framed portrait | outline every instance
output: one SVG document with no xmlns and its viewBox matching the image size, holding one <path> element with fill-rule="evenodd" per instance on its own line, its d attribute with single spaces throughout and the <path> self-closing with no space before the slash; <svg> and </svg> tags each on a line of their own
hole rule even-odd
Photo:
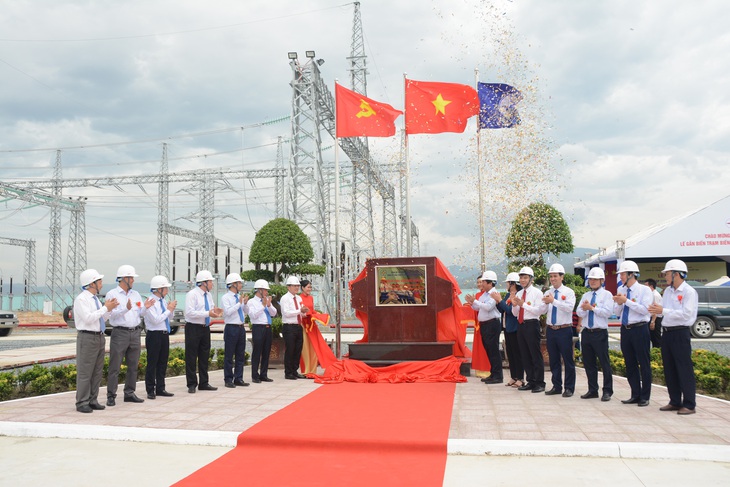
<svg viewBox="0 0 730 487">
<path fill-rule="evenodd" d="M 427 298 L 426 265 L 384 265 L 375 267 L 376 302 L 376 306 L 427 306 Z"/>
</svg>

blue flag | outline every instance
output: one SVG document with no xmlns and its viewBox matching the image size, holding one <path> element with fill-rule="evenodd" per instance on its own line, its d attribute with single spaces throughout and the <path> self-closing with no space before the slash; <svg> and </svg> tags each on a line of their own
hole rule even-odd
<svg viewBox="0 0 730 487">
<path fill-rule="evenodd" d="M 479 124 L 480 129 L 486 128 L 490 129 L 501 128 L 508 128 L 520 124 L 520 119 L 515 105 L 522 100 L 522 95 L 520 91 L 510 85 L 495 83 L 484 83 L 478 82 L 478 94 L 480 103 Z"/>
</svg>

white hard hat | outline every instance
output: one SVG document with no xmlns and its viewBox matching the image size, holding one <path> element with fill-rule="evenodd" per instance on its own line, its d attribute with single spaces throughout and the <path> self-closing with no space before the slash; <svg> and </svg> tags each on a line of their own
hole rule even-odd
<svg viewBox="0 0 730 487">
<path fill-rule="evenodd" d="M 286 281 L 285 284 L 286 286 L 293 285 L 299 286 L 300 284 L 300 279 L 295 276 L 289 276 Z"/>
<path fill-rule="evenodd" d="M 621 263 L 617 272 L 619 273 L 624 272 L 632 272 L 637 274 L 639 273 L 639 269 L 637 264 L 633 261 L 629 260 L 626 260 Z"/>
<path fill-rule="evenodd" d="M 209 270 L 202 270 L 197 273 L 196 278 L 196 283 L 198 283 L 208 281 L 212 281 L 213 277 Z"/>
<path fill-rule="evenodd" d="M 263 279 L 260 279 L 254 282 L 254 289 L 264 289 L 268 290 L 270 289 L 269 285 L 267 281 Z"/>
<path fill-rule="evenodd" d="M 605 279 L 605 275 L 604 270 L 599 267 L 594 267 L 590 269 L 590 270 L 587 277 L 589 279 Z"/>
<path fill-rule="evenodd" d="M 94 269 L 87 269 L 80 274 L 80 283 L 83 288 L 94 282 L 103 278 L 104 276 L 98 273 L 98 271 Z"/>
<path fill-rule="evenodd" d="M 519 274 L 515 272 L 511 272 L 507 274 L 505 281 L 506 282 L 519 282 Z"/>
<path fill-rule="evenodd" d="M 241 278 L 240 274 L 236 273 L 230 273 L 226 278 L 226 285 L 228 286 L 234 283 L 239 282 L 243 282 L 242 278 Z"/>
<path fill-rule="evenodd" d="M 486 281 L 491 281 L 496 282 L 498 279 L 496 273 L 493 271 L 485 271 L 479 280 Z"/>
<path fill-rule="evenodd" d="M 134 267 L 130 265 L 123 265 L 118 268 L 117 272 L 117 276 L 118 278 L 123 277 L 135 277 L 133 278 L 139 277 L 136 273 Z"/>
<path fill-rule="evenodd" d="M 521 268 L 519 272 L 517 273 L 520 275 L 524 275 L 522 274 L 528 275 L 532 277 L 534 277 L 534 273 L 531 267 L 524 266 L 526 267 Z"/>
<path fill-rule="evenodd" d="M 559 274 L 565 274 L 565 270 L 563 266 L 558 263 L 556 263 L 551 265 L 550 269 L 548 270 L 548 274 L 558 273 Z"/>
<path fill-rule="evenodd" d="M 168 288 L 172 286 L 166 277 L 159 275 L 153 277 L 150 282 L 150 286 L 151 290 L 163 288 Z"/>
<path fill-rule="evenodd" d="M 688 269 L 686 265 L 682 260 L 676 259 L 672 259 L 667 262 L 663 271 L 663 273 L 670 271 L 677 271 L 687 273 Z"/>
</svg>

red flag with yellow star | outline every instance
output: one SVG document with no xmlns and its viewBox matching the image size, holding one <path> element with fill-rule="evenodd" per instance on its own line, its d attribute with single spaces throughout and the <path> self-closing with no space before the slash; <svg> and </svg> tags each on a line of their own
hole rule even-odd
<svg viewBox="0 0 730 487">
<path fill-rule="evenodd" d="M 396 133 L 395 119 L 404 112 L 395 109 L 390 105 L 373 100 L 353 91 L 347 89 L 336 83 L 335 87 L 336 107 L 336 137 L 357 137 L 361 136 L 386 137 L 392 136 Z"/>
<path fill-rule="evenodd" d="M 452 132 L 463 133 L 466 127 L 468 118 L 478 115 L 480 106 L 477 90 L 467 85 L 451 83 L 417 81 L 406 79 L 405 98 L 405 125 L 407 134 Z"/>
</svg>

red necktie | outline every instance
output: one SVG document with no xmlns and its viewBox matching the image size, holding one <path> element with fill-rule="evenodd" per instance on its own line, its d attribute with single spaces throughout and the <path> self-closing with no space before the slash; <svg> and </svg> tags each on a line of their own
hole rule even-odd
<svg viewBox="0 0 730 487">
<path fill-rule="evenodd" d="M 523 301 L 523 306 L 521 306 L 518 315 L 518 321 L 521 325 L 524 321 L 524 303 Z M 523 290 L 522 299 L 524 302 L 526 295 L 526 290 L 527 289 Z"/>
<path fill-rule="evenodd" d="M 297 316 L 297 320 L 298 324 L 302 325 L 302 319 L 301 314 L 298 314 Z M 294 301 L 295 309 L 299 310 L 299 306 L 295 295 L 294 297 Z"/>
</svg>

